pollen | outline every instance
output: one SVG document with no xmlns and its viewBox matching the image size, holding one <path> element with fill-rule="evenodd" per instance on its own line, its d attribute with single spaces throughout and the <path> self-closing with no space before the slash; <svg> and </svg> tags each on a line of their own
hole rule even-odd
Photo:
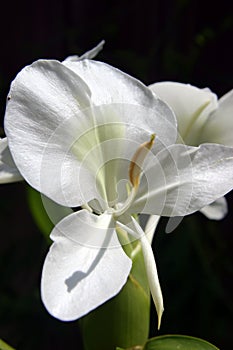
<svg viewBox="0 0 233 350">
<path fill-rule="evenodd" d="M 148 153 L 151 149 L 154 143 L 154 142 L 156 135 L 152 133 L 150 140 L 140 145 L 134 154 L 130 163 L 129 170 L 129 178 L 131 183 L 134 188 L 138 187 L 140 183 L 140 178 L 144 161 L 146 158 Z"/>
</svg>

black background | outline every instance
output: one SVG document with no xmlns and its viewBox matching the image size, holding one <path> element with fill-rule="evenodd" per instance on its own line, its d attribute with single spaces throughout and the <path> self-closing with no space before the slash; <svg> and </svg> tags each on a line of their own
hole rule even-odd
<svg viewBox="0 0 233 350">
<path fill-rule="evenodd" d="M 102 1 L 43 0 L 39 1 L 6 1 L 0 5 L 0 97 L 1 127 L 3 123 L 6 96 L 11 82 L 21 68 L 39 58 L 55 58 L 61 60 L 71 54 L 81 54 L 96 45 L 100 40 L 105 39 L 106 44 L 98 59 L 111 64 L 138 78 L 147 84 L 158 81 L 171 80 L 190 83 L 200 87 L 209 87 L 220 97 L 233 87 L 233 10 L 231 1 L 224 0 L 220 2 L 187 0 L 121 1 Z M 187 334 L 204 338 L 212 342 L 224 350 L 232 350 L 232 284 L 232 235 L 233 203 L 231 193 L 228 197 L 230 214 L 221 222 L 210 222 L 198 213 L 185 219 L 175 233 L 165 235 L 164 230 L 165 221 L 161 222 L 155 242 L 157 258 L 165 302 L 165 311 L 161 329 L 158 334 L 175 333 Z M 41 268 L 48 248 L 46 242 L 33 221 L 27 204 L 26 185 L 22 184 L 0 185 L 0 216 L 1 224 L 0 247 L 0 337 L 19 349 L 81 349 L 81 339 L 76 322 L 62 323 L 49 316 L 40 301 L 39 289 Z M 152 310 L 152 327 L 151 334 L 155 335 L 154 328 L 155 312 Z"/>
</svg>

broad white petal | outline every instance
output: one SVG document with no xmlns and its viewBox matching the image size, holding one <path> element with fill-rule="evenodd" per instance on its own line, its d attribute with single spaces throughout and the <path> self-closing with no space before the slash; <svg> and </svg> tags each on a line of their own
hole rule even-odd
<svg viewBox="0 0 233 350">
<path fill-rule="evenodd" d="M 225 197 L 221 197 L 209 205 L 201 209 L 200 212 L 205 215 L 208 219 L 215 220 L 220 220 L 224 218 L 228 212 L 228 206 Z"/>
<path fill-rule="evenodd" d="M 180 142 L 184 141 L 184 143 L 192 145 L 200 145 L 199 138 L 200 130 L 209 114 L 217 108 L 217 96 L 208 89 L 200 89 L 191 85 L 173 82 L 162 82 L 150 85 L 149 88 L 154 92 L 174 110 L 178 123 L 178 131 L 181 138 Z"/>
<path fill-rule="evenodd" d="M 128 125 L 132 125 L 134 128 L 144 130 L 151 134 L 156 133 L 157 137 L 165 144 L 168 145 L 174 143 L 176 139 L 176 120 L 172 112 L 165 103 L 156 97 L 149 89 L 136 79 L 124 73 L 119 70 L 104 63 L 90 60 L 83 60 L 78 62 L 64 62 L 65 65 L 71 69 L 86 82 L 91 91 L 92 101 L 94 105 L 110 104 L 114 103 L 141 106 L 147 111 L 147 118 L 144 113 L 142 114 L 134 114 L 132 108 L 132 112 L 124 116 L 124 123 Z"/>
<path fill-rule="evenodd" d="M 24 180 L 23 179 L 23 178 L 19 172 L 14 162 L 9 149 L 8 147 L 7 138 L 2 138 L 4 139 L 0 139 L 0 184 L 9 183 L 15 182 Z"/>
<path fill-rule="evenodd" d="M 105 41 L 103 40 L 92 49 L 84 53 L 84 54 L 80 56 L 76 55 L 69 56 L 62 62 L 69 61 L 78 61 L 84 59 L 91 59 L 97 56 L 100 51 L 102 50 L 105 43 Z"/>
<path fill-rule="evenodd" d="M 99 216 L 91 214 L 85 210 L 70 215 L 62 220 L 53 230 L 51 237 L 54 241 L 46 258 L 43 268 L 41 286 L 42 299 L 49 312 L 55 317 L 61 320 L 68 321 L 74 320 L 83 316 L 117 294 L 125 284 L 131 268 L 132 262 L 125 254 L 119 242 L 116 234 L 112 217 L 106 214 Z"/>
<path fill-rule="evenodd" d="M 137 196 L 134 205 L 130 208 L 131 212 L 141 212 L 165 216 L 182 216 L 190 214 L 202 208 L 228 193 L 233 187 L 233 148 L 223 146 L 214 144 L 204 144 L 198 147 L 193 147 L 179 144 L 175 144 L 160 152 L 156 157 L 152 157 L 150 162 L 141 181 L 141 185 Z"/>
<path fill-rule="evenodd" d="M 85 83 L 73 72 L 57 61 L 48 61 L 40 60 L 25 68 L 18 74 L 11 86 L 5 119 L 5 130 L 8 137 L 9 147 L 19 171 L 30 185 L 62 205 L 69 206 L 74 206 L 82 204 L 84 199 L 92 199 L 94 191 L 89 184 L 91 175 L 86 174 L 82 187 L 88 189 L 85 193 L 86 198 L 82 198 L 75 178 L 80 167 L 80 163 L 72 150 L 73 145 L 85 128 L 85 116 L 79 117 L 83 108 L 89 107 L 89 90 Z"/>
<path fill-rule="evenodd" d="M 210 142 L 223 144 L 229 146 L 233 146 L 233 89 L 219 100 L 219 105 L 218 109 L 213 112 L 208 119 L 205 124 L 201 136 L 201 142 Z"/>
</svg>

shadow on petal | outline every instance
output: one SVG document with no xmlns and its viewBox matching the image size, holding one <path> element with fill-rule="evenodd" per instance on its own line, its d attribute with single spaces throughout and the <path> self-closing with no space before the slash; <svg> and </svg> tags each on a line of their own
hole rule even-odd
<svg viewBox="0 0 233 350">
<path fill-rule="evenodd" d="M 103 247 L 106 247 L 104 248 L 100 247 L 100 248 L 97 254 L 92 263 L 87 271 L 88 272 L 79 271 L 81 270 L 76 271 L 69 277 L 65 280 L 65 283 L 67 287 L 67 292 L 69 292 L 70 293 L 78 284 L 80 282 L 88 276 L 95 268 L 98 264 L 102 258 L 104 254 L 108 248 L 106 248 L 110 242 L 112 237 L 111 237 L 110 233 L 109 235 L 106 235 L 104 240 L 103 243 Z"/>
</svg>

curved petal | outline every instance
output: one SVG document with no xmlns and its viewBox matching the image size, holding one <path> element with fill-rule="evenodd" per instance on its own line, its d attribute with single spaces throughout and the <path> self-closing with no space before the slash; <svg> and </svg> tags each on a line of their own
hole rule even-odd
<svg viewBox="0 0 233 350">
<path fill-rule="evenodd" d="M 83 55 L 79 56 L 75 55 L 69 56 L 62 62 L 69 61 L 78 61 L 84 59 L 91 59 L 97 56 L 100 51 L 102 50 L 105 43 L 105 41 L 103 40 L 93 48 L 90 50 L 84 53 Z"/>
<path fill-rule="evenodd" d="M 73 144 L 85 127 L 85 116 L 79 117 L 83 109 L 89 106 L 89 90 L 85 83 L 73 72 L 57 61 L 48 61 L 40 60 L 23 69 L 12 83 L 5 115 L 5 129 L 8 137 L 9 147 L 15 162 L 21 173 L 30 185 L 62 205 L 69 206 L 74 206 L 82 204 L 76 184 L 74 177 L 80 166 L 76 156 L 71 150 Z M 87 200 L 93 198 L 93 191 L 88 184 L 88 173 L 84 185 L 90 190 L 86 194 Z"/>
<path fill-rule="evenodd" d="M 46 258 L 44 265 L 42 274 L 41 287 L 42 299 L 49 312 L 55 317 L 61 320 L 68 321 L 74 320 L 83 316 L 117 294 L 125 284 L 131 268 L 132 262 L 125 254 L 119 242 L 115 231 L 113 219 L 109 214 L 98 216 L 91 214 L 85 210 L 70 215 L 61 221 L 53 230 L 51 237 L 54 241 Z"/>
<path fill-rule="evenodd" d="M 146 119 L 144 115 L 129 113 L 131 114 L 124 115 L 124 123 L 134 126 L 138 129 L 145 130 L 152 135 L 154 132 L 165 145 L 169 145 L 175 142 L 176 138 L 176 120 L 170 108 L 163 102 L 154 96 L 152 92 L 138 80 L 104 63 L 90 60 L 83 60 L 78 62 L 64 62 L 64 64 L 72 70 L 86 82 L 91 91 L 92 97 L 92 101 L 94 105 L 111 104 L 115 103 L 122 104 L 142 106 L 149 111 Z"/>
<path fill-rule="evenodd" d="M 201 135 L 201 142 L 210 142 L 223 144 L 227 146 L 233 146 L 233 89 L 219 100 L 219 105 L 218 109 L 214 111 L 206 122 L 203 128 Z"/>
<path fill-rule="evenodd" d="M 0 184 L 9 183 L 15 182 L 24 180 L 23 179 L 23 178 L 19 172 L 12 158 L 10 151 L 8 147 L 7 138 L 2 138 L 4 139 L 0 139 Z"/>
<path fill-rule="evenodd" d="M 208 219 L 215 220 L 220 220 L 224 218 L 227 215 L 228 211 L 228 206 L 225 197 L 221 197 L 209 205 L 201 209 L 200 212 L 205 215 Z"/>
<path fill-rule="evenodd" d="M 132 217 L 128 218 L 128 224 L 126 225 L 120 222 L 117 222 L 120 227 L 121 227 L 135 238 L 140 240 L 143 254 L 146 271 L 151 293 L 156 309 L 158 317 L 158 329 L 160 328 L 161 320 L 164 309 L 163 304 L 163 298 L 161 289 L 155 260 L 151 245 L 149 241 L 138 222 Z"/>
<path fill-rule="evenodd" d="M 156 157 L 152 157 L 148 166 L 142 179 L 140 188 L 134 204 L 130 209 L 133 212 L 137 212 L 167 216 L 182 216 L 190 214 L 202 208 L 223 196 L 233 188 L 233 148 L 223 146 L 214 144 L 204 144 L 198 147 L 192 147 L 180 144 L 176 144 L 160 152 Z"/>
<path fill-rule="evenodd" d="M 156 215 L 150 215 L 147 221 L 145 228 L 145 234 L 150 244 L 152 244 L 153 239 L 155 232 L 156 229 L 160 219 L 160 216 Z"/>
<path fill-rule="evenodd" d="M 173 82 L 162 82 L 150 85 L 149 88 L 168 104 L 174 111 L 177 118 L 179 134 L 181 138 L 180 142 L 183 140 L 185 144 L 198 145 L 200 144 L 199 139 L 200 130 L 209 114 L 217 108 L 217 96 L 208 89 L 200 89 L 191 85 Z"/>
</svg>

